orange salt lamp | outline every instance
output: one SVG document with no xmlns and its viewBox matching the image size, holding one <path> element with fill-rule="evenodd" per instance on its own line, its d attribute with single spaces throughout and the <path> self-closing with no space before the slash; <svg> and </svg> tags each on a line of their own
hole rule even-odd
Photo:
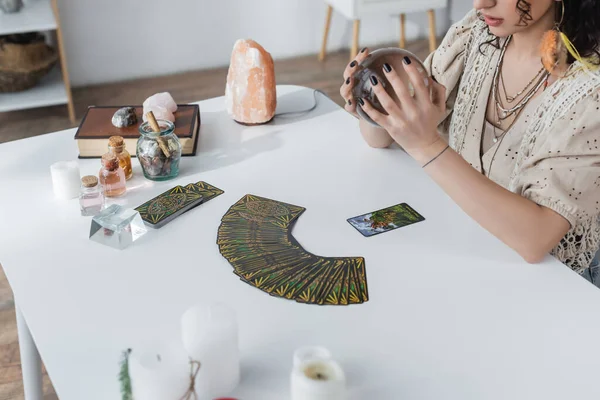
<svg viewBox="0 0 600 400">
<path fill-rule="evenodd" d="M 274 64 L 271 55 L 259 44 L 252 40 L 239 40 L 234 44 L 226 85 L 226 104 L 228 113 L 236 122 L 246 125 L 257 125 L 267 123 L 273 119 L 277 103 Z"/>
</svg>

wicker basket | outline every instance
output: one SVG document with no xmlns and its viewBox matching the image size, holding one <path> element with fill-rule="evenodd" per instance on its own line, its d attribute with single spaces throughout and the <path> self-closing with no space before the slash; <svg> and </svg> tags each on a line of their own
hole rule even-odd
<svg viewBox="0 0 600 400">
<path fill-rule="evenodd" d="M 52 68 L 56 63 L 58 58 L 58 54 L 52 47 L 48 46 L 42 38 L 39 38 L 29 42 L 21 43 L 4 38 L 0 40 L 0 92 L 13 92 L 22 91 L 35 86 Z"/>
</svg>

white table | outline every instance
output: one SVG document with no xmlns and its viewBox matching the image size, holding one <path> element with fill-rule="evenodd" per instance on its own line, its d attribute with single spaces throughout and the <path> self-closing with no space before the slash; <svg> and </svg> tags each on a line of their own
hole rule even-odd
<svg viewBox="0 0 600 400">
<path fill-rule="evenodd" d="M 552 258 L 539 265 L 527 265 L 513 252 L 470 219 L 399 149 L 375 150 L 363 143 L 354 119 L 321 95 L 318 109 L 303 118 L 280 120 L 262 127 L 243 127 L 228 119 L 222 97 L 201 102 L 202 124 L 198 156 L 183 159 L 180 178 L 157 184 L 143 179 L 137 161 L 124 203 L 133 207 L 173 186 L 203 180 L 225 190 L 225 194 L 201 206 L 156 231 L 151 231 L 127 250 L 118 251 L 88 240 L 90 219 L 79 216 L 77 200 L 62 202 L 52 197 L 49 164 L 77 157 L 74 129 L 0 145 L 0 260 L 11 283 L 21 317 L 19 326 L 28 399 L 39 399 L 36 344 L 61 400 L 120 400 L 117 378 L 120 351 L 146 339 L 176 334 L 181 313 L 196 302 L 224 301 L 236 310 L 241 331 L 242 381 L 234 395 L 242 399 L 279 400 L 288 398 L 292 350 L 304 344 L 319 344 L 330 348 L 346 370 L 352 399 L 579 399 L 600 399 L 600 318 L 600 291 Z M 247 192 L 307 207 L 294 229 L 294 236 L 310 251 L 323 256 L 365 256 L 370 302 L 346 307 L 304 305 L 272 297 L 238 280 L 214 243 L 221 216 Z M 366 239 L 347 223 L 346 218 L 405 201 L 425 216 L 427 221 Z M 280 111 L 308 108 L 313 98 L 310 90 L 297 87 L 279 86 Z M 80 161 L 82 173 L 97 173 L 99 160 Z"/>
</svg>

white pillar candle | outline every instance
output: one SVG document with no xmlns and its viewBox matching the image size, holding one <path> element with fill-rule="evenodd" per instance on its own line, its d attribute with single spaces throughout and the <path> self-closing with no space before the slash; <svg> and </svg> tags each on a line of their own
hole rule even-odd
<svg viewBox="0 0 600 400">
<path fill-rule="evenodd" d="M 51 165 L 51 173 L 54 193 L 57 198 L 65 200 L 78 197 L 80 189 L 80 173 L 78 163 L 74 161 L 63 161 Z"/>
<path fill-rule="evenodd" d="M 199 378 L 203 382 L 197 386 L 204 391 L 199 394 L 213 398 L 229 395 L 237 386 L 240 379 L 240 361 L 238 341 L 238 329 L 234 311 L 222 303 L 212 305 L 197 305 L 187 310 L 182 317 L 182 336 L 184 347 L 191 358 L 200 362 L 202 366 Z"/>
<path fill-rule="evenodd" d="M 342 400 L 346 399 L 346 394 L 345 375 L 340 365 L 332 359 L 317 359 L 313 359 L 295 364 L 291 376 L 291 396 L 292 400 Z M 324 355 L 330 354 L 327 350 Z M 294 363 L 296 363 L 296 357 L 294 357 Z"/>
<path fill-rule="evenodd" d="M 133 397 L 137 400 L 179 400 L 185 395 L 190 386 L 190 360 L 180 343 L 167 343 L 162 345 L 152 345 L 133 348 L 129 358 L 129 374 L 131 382 Z"/>
</svg>

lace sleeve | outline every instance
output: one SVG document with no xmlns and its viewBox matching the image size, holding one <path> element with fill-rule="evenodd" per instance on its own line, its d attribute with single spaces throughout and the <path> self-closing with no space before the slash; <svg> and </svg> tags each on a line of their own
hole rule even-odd
<svg viewBox="0 0 600 400">
<path fill-rule="evenodd" d="M 449 120 L 448 116 L 452 113 L 455 100 L 457 95 L 459 83 L 465 67 L 465 58 L 469 51 L 469 47 L 472 37 L 472 29 L 478 20 L 476 11 L 473 9 L 460 21 L 451 27 L 437 50 L 429 55 L 424 63 L 428 73 L 438 82 L 446 87 L 446 97 L 447 112 L 443 119 L 447 123 Z M 443 133 L 447 133 L 447 124 L 442 123 L 440 129 Z"/>
<path fill-rule="evenodd" d="M 552 132 L 547 132 L 521 167 L 518 176 L 517 192 L 542 206 L 550 208 L 570 222 L 571 229 L 558 246 L 553 251 L 553 255 L 578 272 L 583 272 L 589 265 L 600 244 L 600 102 L 597 94 L 582 101 L 550 128 Z"/>
</svg>

